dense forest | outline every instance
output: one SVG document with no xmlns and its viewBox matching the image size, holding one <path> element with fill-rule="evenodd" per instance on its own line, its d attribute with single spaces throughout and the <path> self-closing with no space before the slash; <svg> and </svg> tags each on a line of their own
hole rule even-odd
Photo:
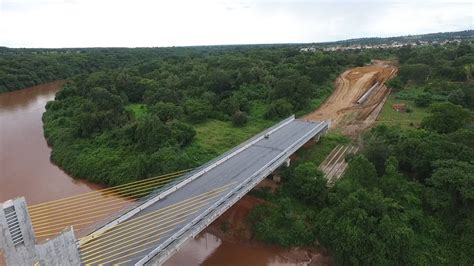
<svg viewBox="0 0 474 266">
<path fill-rule="evenodd" d="M 246 128 L 247 123 L 254 125 L 253 134 L 280 119 L 295 113 L 306 112 L 314 108 L 314 102 L 320 101 L 331 92 L 331 85 L 337 74 L 346 67 L 367 63 L 369 58 L 365 53 L 331 54 L 320 53 L 302 54 L 295 48 L 237 48 L 232 47 L 207 50 L 202 48 L 194 50 L 190 48 L 183 52 L 178 48 L 175 54 L 154 56 L 143 62 L 130 65 L 126 61 L 123 67 L 105 69 L 88 74 L 78 74 L 58 93 L 55 101 L 48 104 L 44 119 L 45 136 L 53 147 L 52 159 L 73 176 L 110 185 L 118 184 L 196 166 L 220 154 L 200 144 L 199 139 L 210 137 L 195 131 L 205 128 L 208 123 L 219 121 L 231 129 Z M 229 148 L 239 142 L 215 144 Z M 235 141 L 241 141 L 252 134 L 247 134 Z M 136 62 L 140 60 L 135 58 L 127 60 Z"/>
<path fill-rule="evenodd" d="M 45 134 L 52 148 L 52 160 L 73 176 L 109 185 L 114 185 L 200 165 L 262 129 L 293 113 L 303 114 L 314 109 L 331 93 L 334 79 L 345 69 L 366 64 L 373 58 L 398 61 L 399 76 L 388 83 L 396 97 L 410 101 L 427 112 L 420 121 L 405 127 L 381 124 L 365 134 L 360 143 L 362 150 L 357 156 L 348 157 L 349 167 L 343 178 L 332 187 L 328 187 L 317 165 L 335 145 L 352 141 L 338 134 L 329 134 L 313 147 L 299 151 L 298 158 L 289 168 L 282 169 L 283 182 L 275 192 L 264 190 L 252 192 L 268 202 L 254 209 L 249 219 L 258 240 L 283 246 L 323 246 L 329 250 L 338 265 L 441 264 L 472 265 L 474 250 L 474 140 L 473 116 L 474 102 L 474 47 L 471 42 L 441 46 L 406 47 L 394 49 L 330 52 L 299 52 L 299 46 L 237 46 L 174 48 L 105 49 L 0 49 L 0 91 L 8 91 L 56 79 L 68 79 L 68 83 L 48 105 L 43 117 Z"/>
<path fill-rule="evenodd" d="M 251 214 L 251 220 L 257 238 L 268 243 L 286 246 L 309 246 L 320 245 L 329 249 L 338 265 L 472 265 L 474 250 L 474 133 L 473 113 L 474 105 L 474 84 L 471 79 L 474 62 L 474 50 L 471 43 L 447 48 L 428 46 L 414 49 L 407 47 L 393 51 L 400 64 L 399 76 L 389 82 L 397 100 L 408 100 L 426 113 L 418 124 L 411 123 L 406 127 L 381 124 L 365 134 L 362 141 L 362 151 L 358 156 L 348 156 L 349 167 L 342 179 L 332 187 L 327 188 L 325 179 L 315 163 L 320 162 L 336 144 L 349 143 L 349 139 L 338 135 L 330 135 L 312 148 L 298 152 L 300 159 L 282 173 L 284 180 L 283 184 L 275 194 L 264 190 L 253 193 L 271 203 L 258 206 Z M 399 119 L 403 119 L 403 114 L 398 114 Z"/>
</svg>

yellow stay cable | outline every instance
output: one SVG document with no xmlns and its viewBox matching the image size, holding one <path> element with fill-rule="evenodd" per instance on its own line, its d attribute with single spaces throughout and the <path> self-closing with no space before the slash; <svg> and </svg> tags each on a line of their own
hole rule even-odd
<svg viewBox="0 0 474 266">
<path fill-rule="evenodd" d="M 117 250 L 123 249 L 130 246 L 135 244 L 137 242 L 142 242 L 150 238 L 143 239 L 143 236 L 154 235 L 150 237 L 156 237 L 156 233 L 164 229 L 181 223 L 188 220 L 184 218 L 198 212 L 200 208 L 206 205 L 206 202 L 197 208 L 192 211 L 184 211 L 175 215 L 172 217 L 167 217 L 163 219 L 156 221 L 157 225 L 156 226 L 147 228 L 146 230 L 138 231 L 134 234 L 124 238 L 124 237 L 107 245 L 102 245 L 98 248 L 85 252 L 81 250 L 81 258 L 85 261 L 97 260 L 102 256 L 117 252 Z M 122 245 L 129 243 L 131 243 L 125 246 Z M 101 256 L 94 256 L 98 254 Z M 170 223 L 170 225 L 166 225 Z M 84 259 L 89 258 L 86 260 Z"/>
<path fill-rule="evenodd" d="M 103 234 L 98 238 L 93 241 L 89 242 L 85 244 L 80 247 L 82 251 L 88 250 L 98 245 L 99 245 L 105 241 L 109 241 L 117 237 L 113 237 L 118 235 L 118 236 L 137 227 L 140 227 L 142 223 L 158 217 L 160 217 L 166 214 L 172 214 L 176 212 L 181 210 L 183 206 L 193 206 L 197 203 L 201 202 L 204 197 L 196 198 L 190 201 L 184 202 L 166 209 L 161 209 L 156 211 L 134 219 L 127 221 L 127 224 L 124 223 Z M 210 194 L 204 196 L 206 197 L 215 197 L 217 192 L 218 194 L 222 191 L 215 191 Z"/>
<path fill-rule="evenodd" d="M 151 217 L 156 217 L 156 215 L 162 214 L 189 204 L 197 201 L 204 197 L 211 196 L 216 193 L 220 193 L 226 189 L 231 185 L 235 183 L 235 182 L 219 187 L 198 195 L 192 197 L 177 203 L 168 206 L 158 210 L 146 214 L 131 220 L 126 221 L 107 231 L 100 235 L 100 238 L 93 239 L 95 241 L 90 241 L 81 245 L 81 249 L 89 249 L 86 247 L 92 245 L 99 239 L 108 238 L 116 232 L 120 232 L 125 229 L 129 229 L 133 226 L 147 220 Z M 81 240 L 87 238 L 87 236 L 80 239 Z"/>
<path fill-rule="evenodd" d="M 53 230 L 49 230 L 48 232 L 52 232 L 54 233 L 44 234 L 40 234 L 36 235 L 37 232 L 35 232 L 35 236 L 38 238 L 49 236 L 56 235 L 62 232 L 63 229 L 64 231 L 64 227 L 60 228 L 62 229 Z M 78 231 L 80 230 L 75 227 L 77 227 L 85 225 L 90 225 L 97 221 L 89 221 L 91 222 L 75 224 L 74 231 Z M 85 228 L 81 228 L 81 230 L 83 229 Z"/>
<path fill-rule="evenodd" d="M 162 180 L 155 184 L 151 187 L 146 187 L 136 190 L 123 193 L 123 198 L 119 197 L 115 197 L 98 199 L 90 199 L 85 202 L 76 205 L 70 206 L 69 205 L 58 207 L 54 207 L 56 209 L 44 210 L 39 213 L 31 214 L 31 218 L 33 221 L 39 218 L 47 217 L 51 217 L 63 214 L 65 213 L 60 210 L 62 209 L 67 209 L 71 211 L 75 211 L 86 208 L 90 207 L 90 204 L 97 205 L 102 202 L 109 203 L 115 201 L 120 201 L 122 202 L 128 200 L 133 202 L 134 198 L 135 197 L 143 195 L 155 189 L 160 185 L 163 185 L 170 182 L 170 179 Z M 125 197 L 125 195 L 128 195 L 131 194 L 129 197 Z"/>
<path fill-rule="evenodd" d="M 89 195 L 83 198 L 79 198 L 77 201 L 71 202 L 65 202 L 61 204 L 55 204 L 55 206 L 50 206 L 44 207 L 40 210 L 36 210 L 31 212 L 31 216 L 36 216 L 43 213 L 53 212 L 57 209 L 64 208 L 70 206 L 77 206 L 83 204 L 88 204 L 89 202 L 96 201 L 101 199 L 105 200 L 109 199 L 126 198 L 125 195 L 129 195 L 129 194 L 133 195 L 133 191 L 139 191 L 144 188 L 152 188 L 160 184 L 173 180 L 177 176 L 172 176 L 156 180 L 152 183 L 143 185 L 139 187 L 131 188 L 118 192 L 110 192 L 107 194 L 101 194 Z"/>
<path fill-rule="evenodd" d="M 57 230 L 49 230 L 38 232 L 35 233 L 53 232 L 55 233 L 45 234 L 40 234 L 35 237 L 44 237 L 58 234 L 59 233 L 65 228 L 62 227 L 60 228 L 55 229 Z M 134 219 L 137 220 L 141 220 L 139 221 L 133 221 L 136 223 L 141 222 L 135 226 L 131 223 L 127 225 L 122 229 L 128 229 L 125 227 L 129 227 L 129 229 L 134 228 L 141 225 L 142 220 L 144 220 L 143 221 L 151 219 L 149 217 L 145 217 L 146 219 L 140 219 L 144 216 L 137 218 Z M 121 232 L 122 231 L 118 231 L 112 234 L 113 235 L 108 235 L 105 239 L 99 238 L 95 239 L 98 241 L 93 241 L 93 245 L 86 248 L 87 249 L 89 249 L 97 245 L 97 243 L 100 239 L 102 241 Z M 199 195 L 203 198 L 208 197 L 212 197 L 206 200 L 210 200 L 218 195 L 212 195 L 218 193 L 219 193 L 223 190 L 221 188 L 221 191 L 208 191 L 213 193 L 213 194 L 205 195 Z M 77 230 L 77 226 L 85 225 L 89 225 L 95 222 L 96 221 L 89 221 L 91 222 L 81 223 L 77 223 L 73 225 L 75 226 Z M 164 214 L 165 209 L 160 209 L 161 212 L 156 214 L 155 216 L 159 214 Z M 182 202 L 184 203 L 180 205 L 178 205 L 174 208 L 169 209 L 172 210 L 176 208 L 180 207 L 186 202 Z M 196 203 L 189 205 L 192 206 L 196 205 Z M 168 213 L 170 214 L 175 213 L 176 211 L 172 212 Z M 153 212 L 148 214 L 153 214 L 158 211 Z M 125 226 L 125 223 L 120 224 Z M 200 199 L 196 199 L 194 201 L 198 200 Z M 207 203 L 203 203 L 204 205 Z M 188 207 L 190 206 L 186 206 L 186 208 Z M 82 245 L 81 248 L 83 248 Z M 172 206 L 167 206 L 170 207 Z M 111 240 L 110 238 L 109 241 Z"/>
<path fill-rule="evenodd" d="M 77 195 L 66 198 L 60 199 L 55 202 L 51 202 L 50 204 L 37 207 L 35 207 L 36 205 L 30 207 L 29 210 L 32 214 L 39 212 L 42 210 L 54 209 L 58 206 L 62 206 L 76 203 L 91 198 L 99 197 L 118 196 L 122 193 L 128 191 L 138 189 L 142 187 L 149 186 L 155 183 L 163 180 L 167 180 L 181 175 L 180 173 L 175 175 L 168 175 L 163 177 L 157 178 L 138 184 L 133 185 L 128 187 L 123 187 L 115 190 L 103 191 L 101 190 L 93 191 Z M 109 188 L 111 189 L 115 187 Z"/>
<path fill-rule="evenodd" d="M 41 217 L 33 219 L 32 220 L 33 227 L 39 227 L 43 225 L 50 225 L 57 221 L 62 221 L 62 222 L 71 220 L 80 219 L 83 217 L 87 217 L 92 214 L 95 214 L 105 212 L 126 206 L 137 202 L 129 201 L 109 201 L 99 205 L 95 205 L 91 208 L 87 208 L 87 206 L 76 209 L 78 210 L 73 210 L 65 211 L 56 215 L 46 216 Z M 145 191 L 135 196 L 142 196 L 148 194 L 151 190 L 149 191 Z"/>
<path fill-rule="evenodd" d="M 143 231 L 139 232 L 146 227 L 154 223 L 165 221 L 168 219 L 190 212 L 196 211 L 206 205 L 208 201 L 217 196 L 210 198 L 205 201 L 196 203 L 185 207 L 185 209 L 180 209 L 167 216 L 162 215 L 157 217 L 152 217 L 153 219 L 146 222 L 144 220 L 135 226 L 128 228 L 128 230 L 123 233 L 121 232 L 125 230 L 116 232 L 115 234 L 107 236 L 106 238 L 100 238 L 96 241 L 95 245 L 85 248 L 81 248 L 81 254 L 86 254 L 96 250 L 101 249 L 105 246 L 116 243 L 116 241 L 111 241 L 120 238 L 121 242 L 125 236 L 129 236 L 136 232 L 142 233 Z"/>
<path fill-rule="evenodd" d="M 153 179 L 162 178 L 167 177 L 173 175 L 179 175 L 183 173 L 188 172 L 192 170 L 192 168 L 171 173 L 167 174 L 146 179 L 136 181 L 121 185 L 102 189 L 88 192 L 72 196 L 59 199 L 46 202 L 33 205 L 28 208 L 33 209 L 31 210 L 36 209 L 43 207 L 42 206 L 54 204 L 60 202 L 72 200 L 76 198 L 85 196 L 87 195 L 101 193 L 109 191 L 113 191 L 119 189 L 123 187 L 129 187 L 130 185 L 139 183 L 148 182 Z"/>
<path fill-rule="evenodd" d="M 95 264 L 104 265 L 113 261 L 114 261 L 129 257 L 132 255 L 148 250 L 150 248 L 144 248 L 146 249 L 142 249 L 138 252 L 133 252 L 129 254 L 104 262 L 103 262 L 99 264 L 98 262 L 86 263 L 86 265 L 87 265 Z M 132 251 L 140 247 L 141 247 L 155 243 L 161 240 L 161 238 L 157 238 L 156 240 L 148 242 L 149 243 L 142 244 L 133 248 L 129 249 L 128 250 L 119 252 L 113 255 L 115 255 L 122 254 L 128 251 Z M 163 235 L 173 230 L 173 228 L 171 229 L 169 229 L 153 237 L 159 237 L 157 236 Z M 110 257 L 102 258 L 103 260 L 113 258 L 113 256 L 108 256 Z"/>
<path fill-rule="evenodd" d="M 97 221 L 97 219 L 93 218 L 96 216 L 93 216 L 82 219 L 74 220 L 73 217 L 68 219 L 73 221 L 64 221 L 59 223 L 55 221 L 51 221 L 53 222 L 49 224 L 44 222 L 41 226 L 33 224 L 33 228 L 36 234 L 37 233 L 41 233 L 54 231 L 63 229 L 67 226 L 76 226 L 81 224 L 77 222 L 88 221 Z M 97 216 L 99 217 L 109 215 L 114 211 L 121 208 L 125 207 L 125 205 L 119 205 L 121 206 L 112 207 L 105 210 L 97 211 L 89 214 L 96 214 L 103 213 L 100 215 Z"/>
<path fill-rule="evenodd" d="M 150 240 L 152 240 L 148 242 L 134 247 L 130 249 L 116 253 L 117 250 L 114 250 L 115 254 L 113 256 L 109 256 L 104 258 L 92 258 L 94 259 L 98 259 L 102 260 L 101 266 L 102 265 L 111 263 L 115 261 L 130 257 L 131 256 L 140 253 L 149 249 L 149 247 L 143 249 L 137 250 L 137 248 L 153 244 L 158 242 L 162 239 L 158 238 L 154 240 L 153 240 L 152 239 L 162 235 L 174 229 L 170 229 L 157 235 L 153 235 L 142 240 L 138 241 L 138 243 Z M 116 258 L 112 258 L 118 254 L 121 254 L 132 250 L 136 250 L 136 251 L 133 252 L 120 257 Z M 130 247 L 131 246 L 136 244 L 134 243 L 133 243 L 126 246 L 120 248 L 119 250 Z M 119 265 L 130 261 L 134 259 L 130 259 L 125 261 L 119 262 Z M 102 261 L 110 258 L 114 259 L 107 261 Z M 94 264 L 99 262 L 95 261 L 91 263 Z M 92 259 L 90 259 L 86 261 L 90 261 Z M 107 254 L 103 254 L 101 255 L 105 255 Z"/>
<path fill-rule="evenodd" d="M 64 226 L 76 226 L 80 224 L 77 222 L 88 221 L 95 221 L 97 217 L 102 217 L 109 214 L 112 209 L 114 210 L 126 206 L 124 205 L 112 208 L 107 208 L 107 210 L 93 212 L 89 212 L 86 214 L 98 214 L 100 215 L 89 216 L 85 217 L 87 218 L 77 219 L 77 217 L 70 217 L 65 219 L 61 219 L 62 223 L 56 223 L 52 224 L 47 222 L 44 222 L 40 225 L 45 225 L 46 223 L 46 226 L 40 226 L 37 224 L 33 224 L 33 227 L 36 233 L 41 233 L 55 231 L 64 229 Z M 72 222 L 67 220 L 73 220 L 73 221 L 72 225 L 71 223 Z M 48 230 L 43 230 L 45 229 L 50 229 Z M 99 214 L 99 213 L 103 213 L 104 214 Z"/>
<path fill-rule="evenodd" d="M 87 263 L 96 264 L 100 262 L 100 260 L 104 260 L 112 258 L 118 254 L 121 254 L 140 247 L 145 246 L 150 244 L 150 242 L 148 242 L 143 244 L 136 246 L 136 243 L 132 243 L 125 246 L 120 247 L 119 249 L 113 250 L 107 253 L 101 254 L 102 255 L 107 255 L 113 253 L 115 253 L 114 254 L 104 257 L 95 257 L 88 259 L 84 260 L 80 259 L 85 263 Z M 188 219 L 182 219 L 174 223 L 162 228 L 159 229 L 162 229 L 156 232 L 160 232 L 163 229 L 169 228 L 172 227 L 172 228 L 155 235 L 150 236 L 139 241 L 136 241 L 139 243 L 153 239 L 158 237 L 162 235 L 175 229 L 174 226 L 175 226 L 182 223 Z M 131 248 L 132 249 L 123 250 L 124 248 L 128 248 L 134 246 L 136 247 Z M 124 251 L 117 252 L 117 250 L 122 250 Z M 115 259 L 111 261 L 114 261 L 118 259 Z M 122 258 L 117 258 L 120 259 Z"/>
<path fill-rule="evenodd" d="M 117 251 L 124 248 L 123 245 L 126 244 L 131 243 L 132 245 L 136 242 L 141 242 L 137 240 L 139 240 L 146 236 L 156 233 L 164 229 L 169 227 L 174 226 L 184 221 L 189 220 L 186 218 L 199 211 L 194 209 L 194 211 L 185 213 L 183 216 L 179 215 L 170 218 L 175 218 L 173 219 L 169 219 L 166 221 L 148 229 L 138 233 L 116 241 L 113 245 L 106 247 L 101 246 L 103 248 L 95 252 L 88 251 L 90 252 L 87 255 L 81 251 L 81 259 L 85 260 L 86 259 L 90 260 L 100 258 L 94 255 L 99 255 L 101 256 L 109 254 Z M 130 246 L 130 244 L 125 246 L 126 247 Z"/>
<path fill-rule="evenodd" d="M 35 237 L 44 237 L 54 235 L 56 235 L 61 232 L 64 228 L 65 227 L 59 227 L 61 228 L 56 228 L 48 230 L 36 232 L 36 230 L 35 233 L 53 232 L 54 233 L 44 234 L 39 234 Z M 84 228 L 78 229 L 77 228 L 78 226 L 87 225 L 89 225 L 95 222 L 95 220 L 93 220 L 88 222 L 82 223 L 76 223 L 71 225 L 74 226 L 74 230 L 77 231 L 78 231 Z M 120 233 L 120 231 L 119 231 L 114 234 L 107 237 L 108 238 L 111 236 L 115 235 L 118 233 Z M 94 245 L 89 247 L 87 248 L 90 248 L 96 246 Z M 104 240 L 100 238 L 99 238 L 96 240 Z M 94 241 L 95 244 L 98 241 Z M 107 213 L 103 215 L 101 216 L 103 216 L 107 214 Z M 136 225 L 139 226 L 141 225 Z M 138 219 L 137 217 L 136 219 Z"/>
</svg>

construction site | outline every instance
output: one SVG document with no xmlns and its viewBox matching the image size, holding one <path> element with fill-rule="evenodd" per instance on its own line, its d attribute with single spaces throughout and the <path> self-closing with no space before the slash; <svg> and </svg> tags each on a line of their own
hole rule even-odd
<svg viewBox="0 0 474 266">
<path fill-rule="evenodd" d="M 387 99 L 390 93 L 390 88 L 385 83 L 392 78 L 396 76 L 398 69 L 394 63 L 388 61 L 372 60 L 371 64 L 367 66 L 350 69 L 341 74 L 335 81 L 335 89 L 332 95 L 318 109 L 304 117 L 306 120 L 328 120 L 331 124 L 331 131 L 340 133 L 351 138 L 356 143 L 360 142 L 361 133 L 365 131 L 373 126 Z M 335 147 L 319 167 L 326 177 L 330 186 L 342 176 L 347 166 L 345 159 L 347 154 L 355 154 L 360 149 L 356 146 L 348 146 L 340 145 Z"/>
</svg>

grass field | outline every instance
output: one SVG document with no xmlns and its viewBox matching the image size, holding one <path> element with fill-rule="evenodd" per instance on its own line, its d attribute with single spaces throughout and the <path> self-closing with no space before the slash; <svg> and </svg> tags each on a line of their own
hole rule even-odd
<svg viewBox="0 0 474 266">
<path fill-rule="evenodd" d="M 279 120 L 272 121 L 264 118 L 265 107 L 262 103 L 254 102 L 252 105 L 250 112 L 249 121 L 242 127 L 236 127 L 229 121 L 224 121 L 212 119 L 207 120 L 206 122 L 195 125 L 196 135 L 195 139 L 191 145 L 186 148 L 186 153 L 198 164 L 202 164 L 236 146 L 260 132 L 278 122 Z"/>
<path fill-rule="evenodd" d="M 344 136 L 337 133 L 329 133 L 321 137 L 319 142 L 312 146 L 300 149 L 296 154 L 299 160 L 306 162 L 311 162 L 316 165 L 320 165 L 321 163 L 337 145 L 344 144 L 350 144 L 350 139 Z"/>
<path fill-rule="evenodd" d="M 209 119 L 203 123 L 192 125 L 196 131 L 195 139 L 186 149 L 186 153 L 197 165 L 202 164 L 236 146 L 267 128 L 277 123 L 282 119 L 269 120 L 264 117 L 266 110 L 266 104 L 258 101 L 254 101 L 251 106 L 249 121 L 242 127 L 237 127 L 233 125 L 231 121 L 223 121 L 215 119 Z M 316 148 L 310 147 L 301 157 L 311 159 L 322 160 L 331 150 L 333 146 L 337 145 L 341 140 L 342 137 L 330 134 L 319 142 Z M 135 117 L 139 119 L 146 115 L 147 111 L 146 105 L 142 104 L 130 104 L 125 108 L 133 113 Z M 326 95 L 320 98 L 312 99 L 310 108 L 313 110 L 319 106 L 326 98 Z M 296 115 L 303 115 L 301 112 Z"/>
<path fill-rule="evenodd" d="M 213 120 L 209 120 L 204 123 L 196 125 L 195 128 L 197 133 L 195 143 L 189 148 L 193 149 L 200 147 L 208 153 L 208 156 L 203 156 L 210 159 L 221 154 L 267 128 L 277 123 L 282 119 L 269 120 L 264 118 L 266 107 L 265 103 L 256 101 L 254 101 L 251 106 L 249 121 L 244 127 L 234 127 L 231 122 L 227 121 Z M 308 110 L 303 111 L 296 113 L 297 117 L 301 116 L 307 112 L 311 111 L 320 106 L 330 93 L 330 91 L 319 98 L 312 99 Z M 334 140 L 334 136 L 328 138 L 325 142 L 330 142 Z M 195 149 L 193 152 L 197 152 Z"/>
<path fill-rule="evenodd" d="M 260 132 L 264 129 L 273 125 L 273 121 L 255 119 L 254 121 L 250 120 L 246 126 L 242 127 L 234 127 L 231 122 L 227 122 L 216 120 L 210 120 L 202 124 L 197 125 L 195 128 L 197 133 L 196 138 L 197 143 L 207 150 L 215 152 L 216 155 L 220 154 L 237 145 L 256 134 Z"/>
<path fill-rule="evenodd" d="M 411 127 L 417 127 L 420 125 L 421 121 L 427 114 L 427 108 L 417 107 L 412 100 L 405 100 L 397 99 L 397 95 L 390 95 L 381 112 L 376 122 L 378 124 L 384 124 L 390 126 L 399 126 L 404 128 Z M 408 112 L 399 112 L 393 109 L 392 105 L 396 103 L 405 103 L 407 107 Z"/>
</svg>

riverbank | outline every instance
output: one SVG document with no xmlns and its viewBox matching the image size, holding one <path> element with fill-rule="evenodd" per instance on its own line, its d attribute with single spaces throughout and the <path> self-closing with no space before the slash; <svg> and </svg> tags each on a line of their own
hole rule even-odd
<svg viewBox="0 0 474 266">
<path fill-rule="evenodd" d="M 74 179 L 50 161 L 51 150 L 43 136 L 42 117 L 47 102 L 54 99 L 56 92 L 62 88 L 64 81 L 57 81 L 19 90 L 0 94 L 0 144 L 0 167 L 1 171 L 0 180 L 0 202 L 16 197 L 24 196 L 30 205 L 48 201 L 72 195 L 84 193 L 103 188 L 102 186 L 83 180 Z"/>
<path fill-rule="evenodd" d="M 41 118 L 47 102 L 54 99 L 56 92 L 60 90 L 65 82 L 57 81 L 19 90 L 0 94 L 0 131 L 1 141 L 0 150 L 2 175 L 0 175 L 0 202 L 16 197 L 24 195 L 30 205 L 97 190 L 104 187 L 82 180 L 72 178 L 50 161 L 51 148 L 47 144 L 43 134 L 42 122 Z M 180 262 L 186 261 L 185 265 L 220 265 L 227 264 L 230 258 L 238 262 L 245 258 L 245 265 L 304 265 L 308 261 L 307 252 L 268 246 L 255 242 L 251 237 L 246 239 L 233 237 L 219 231 L 221 219 L 215 222 L 195 239 L 191 239 L 186 246 L 170 259 L 170 265 L 184 265 Z M 244 215 L 240 215 L 236 221 L 244 226 L 246 215 L 255 202 L 248 206 L 246 197 L 225 213 L 224 217 L 236 217 L 235 215 L 227 216 L 233 213 L 240 213 L 245 210 Z M 2 260 L 0 254 L 0 265 L 4 265 Z"/>
<path fill-rule="evenodd" d="M 333 262 L 329 254 L 326 250 L 319 248 L 300 247 L 296 248 L 284 248 L 276 246 L 270 246 L 256 240 L 252 230 L 252 226 L 248 219 L 250 213 L 258 204 L 270 204 L 259 198 L 251 195 L 246 195 L 215 221 L 207 228 L 204 230 L 203 234 L 211 234 L 233 245 L 237 244 L 251 250 L 264 250 L 274 252 L 275 256 L 274 261 L 270 265 L 333 265 Z M 251 261 L 240 264 L 243 265 L 250 265 Z M 247 254 L 251 259 L 254 252 Z M 268 179 L 262 182 L 274 183 Z M 218 256 L 228 256 L 232 254 L 221 254 Z M 237 255 L 233 255 L 234 259 L 238 259 Z M 215 264 L 206 264 L 207 265 L 217 265 Z"/>
</svg>

